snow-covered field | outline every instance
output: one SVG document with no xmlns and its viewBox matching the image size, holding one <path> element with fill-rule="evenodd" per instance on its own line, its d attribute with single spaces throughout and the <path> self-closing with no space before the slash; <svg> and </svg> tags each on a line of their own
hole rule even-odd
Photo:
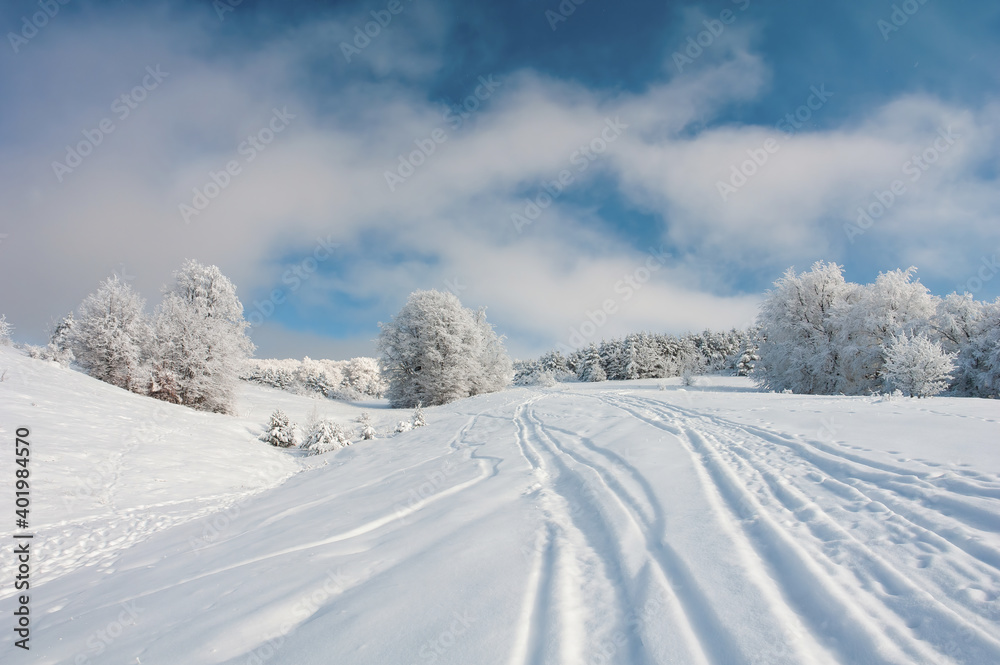
<svg viewBox="0 0 1000 665">
<path fill-rule="evenodd" d="M 684 389 L 676 380 L 563 384 L 548 389 L 514 389 L 425 410 L 429 426 L 312 458 L 268 447 L 254 438 L 275 406 L 302 424 L 315 412 L 347 423 L 366 408 L 381 429 L 409 416 L 378 403 L 354 406 L 243 385 L 238 417 L 202 414 L 127 393 L 76 373 L 0 348 L 0 437 L 12 443 L 15 427 L 30 427 L 34 542 L 31 647 L 17 662 L 126 664 L 323 663 L 410 665 L 422 663 L 573 664 L 1000 663 L 1000 402 L 967 398 L 895 399 L 760 394 L 744 379 L 710 378 Z M 0 609 L 11 626 L 13 605 L 12 515 L 1 524 Z M 12 472 L 0 478 L 0 500 L 13 504 Z M 0 633 L 0 653 L 11 654 L 15 637 L 9 626 Z"/>
</svg>

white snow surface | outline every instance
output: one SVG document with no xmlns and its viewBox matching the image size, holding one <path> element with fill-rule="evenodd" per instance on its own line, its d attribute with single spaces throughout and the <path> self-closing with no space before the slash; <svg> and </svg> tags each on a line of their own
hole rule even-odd
<svg viewBox="0 0 1000 665">
<path fill-rule="evenodd" d="M 688 389 L 669 379 L 514 389 L 426 409 L 427 426 L 388 437 L 393 424 L 412 415 L 379 402 L 351 405 L 243 385 L 238 417 L 200 413 L 127 393 L 66 369 L 0 347 L 0 436 L 5 440 L 0 495 L 13 512 L 13 440 L 16 427 L 31 428 L 32 633 L 29 653 L 13 647 L 13 513 L 2 524 L 0 661 L 13 663 L 210 664 L 653 664 L 999 663 L 1000 652 L 1000 402 L 967 398 L 896 399 L 756 393 L 745 378 L 704 378 Z M 370 411 L 381 437 L 317 457 L 270 447 L 255 439 L 275 407 L 300 424 L 319 414 L 349 425 L 362 409 Z"/>
</svg>

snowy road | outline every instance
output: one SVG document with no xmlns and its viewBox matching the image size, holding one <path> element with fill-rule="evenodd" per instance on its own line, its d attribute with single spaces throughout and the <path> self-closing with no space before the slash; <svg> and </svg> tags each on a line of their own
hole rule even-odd
<svg viewBox="0 0 1000 665">
<path fill-rule="evenodd" d="M 114 557 L 96 566 L 68 558 L 34 592 L 34 648 L 11 663 L 373 663 L 621 664 L 1000 663 L 1000 408 L 982 400 L 911 400 L 888 402 L 859 398 L 816 398 L 752 393 L 741 383 L 698 391 L 658 390 L 654 381 L 506 391 L 428 410 L 429 426 L 385 440 L 361 443 L 328 456 L 328 465 L 304 469 L 277 486 L 222 503 L 214 517 L 197 515 L 121 543 Z M 942 432 L 962 433 L 960 444 L 940 440 Z M 0 649 L 10 654 L 11 637 L 3 635 Z M 115 474 L 115 485 L 128 479 L 125 467 Z"/>
</svg>

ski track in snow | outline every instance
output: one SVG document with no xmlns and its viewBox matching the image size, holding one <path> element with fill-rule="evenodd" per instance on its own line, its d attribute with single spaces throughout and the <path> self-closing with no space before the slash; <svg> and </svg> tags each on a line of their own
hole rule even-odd
<svg viewBox="0 0 1000 665">
<path fill-rule="evenodd" d="M 621 394 L 602 396 L 604 401 L 653 426 L 683 437 L 756 551 L 780 586 L 788 603 L 811 625 L 816 639 L 840 655 L 843 662 L 890 663 L 931 662 L 981 663 L 1000 662 L 1000 642 L 996 635 L 997 610 L 995 601 L 1000 584 L 997 551 L 977 538 L 977 527 L 998 531 L 996 510 L 968 500 L 997 498 L 998 484 L 973 483 L 954 477 L 934 477 L 866 459 L 820 442 L 807 441 L 758 427 L 741 425 L 660 401 Z M 879 635 L 889 638 L 895 649 L 878 644 Z"/>
</svg>

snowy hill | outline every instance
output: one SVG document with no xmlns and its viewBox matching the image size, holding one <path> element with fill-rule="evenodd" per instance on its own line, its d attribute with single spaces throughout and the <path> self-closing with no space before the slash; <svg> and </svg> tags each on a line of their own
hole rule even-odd
<svg viewBox="0 0 1000 665">
<path fill-rule="evenodd" d="M 0 349 L 0 421 L 6 441 L 18 425 L 31 427 L 35 545 L 32 651 L 16 653 L 19 663 L 245 664 L 588 663 L 852 663 L 996 663 L 1000 652 L 1000 402 L 965 398 L 887 400 L 756 393 L 745 379 L 713 378 L 685 390 L 676 380 L 566 384 L 547 389 L 515 389 L 427 409 L 427 427 L 307 459 L 253 439 L 275 406 L 303 423 L 314 409 L 347 423 L 363 408 L 242 385 L 238 417 L 203 414 L 123 392 L 67 370 Z M 12 559 L 1 560 L 3 614 L 10 617 Z M 380 429 L 410 415 L 368 404 Z M 8 630 L 0 638 L 4 661 L 16 637 Z M 13 496 L 6 473 L 0 491 Z"/>
</svg>

